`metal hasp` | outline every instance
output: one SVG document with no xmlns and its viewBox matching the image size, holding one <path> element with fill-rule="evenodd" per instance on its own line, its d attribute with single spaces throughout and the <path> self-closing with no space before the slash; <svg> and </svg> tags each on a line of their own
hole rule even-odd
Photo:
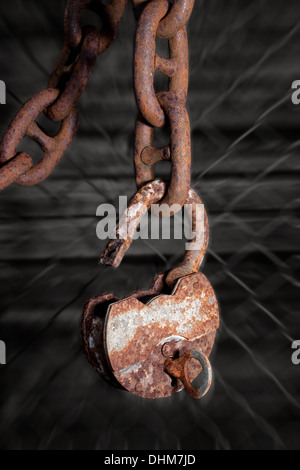
<svg viewBox="0 0 300 470">
<path fill-rule="evenodd" d="M 204 216 L 204 224 L 198 224 L 196 206 L 202 202 L 193 190 L 189 190 L 188 200 L 191 206 L 190 216 L 192 227 L 198 231 L 191 243 L 202 239 L 202 243 L 197 250 L 190 250 L 188 245 L 184 259 L 181 264 L 168 272 L 157 275 L 150 289 L 145 291 L 137 291 L 120 300 L 111 293 L 96 297 L 87 302 L 84 313 L 82 325 L 82 337 L 85 351 L 88 359 L 98 373 L 110 382 L 132 393 L 145 398 L 160 398 L 167 397 L 185 388 L 192 397 L 199 398 L 205 395 L 211 385 L 212 375 L 211 368 L 208 358 L 212 350 L 219 323 L 219 314 L 218 303 L 212 287 L 204 274 L 198 272 L 208 244 L 208 226 L 206 212 Z M 142 187 L 131 200 L 115 231 L 117 238 L 109 243 L 101 258 L 102 262 L 109 265 L 118 266 L 131 243 L 133 235 L 143 216 L 156 198 L 161 198 L 167 187 L 164 181 L 157 180 Z M 202 382 L 200 388 L 194 388 L 192 382 L 201 373 Z M 123 239 L 124 224 L 131 229 Z"/>
<path fill-rule="evenodd" d="M 135 292 L 121 300 L 111 293 L 92 298 L 85 306 L 81 332 L 87 358 L 99 374 L 111 383 L 140 396 L 150 398 L 168 397 L 184 387 L 192 397 L 199 398 L 207 392 L 211 384 L 212 374 L 209 359 L 219 322 L 218 304 L 210 283 L 202 273 L 198 273 L 208 246 L 208 221 L 206 211 L 201 224 L 197 206 L 202 204 L 201 199 L 191 188 L 191 130 L 186 104 L 188 88 L 188 42 L 186 26 L 194 5 L 194 0 L 133 0 L 133 8 L 137 23 L 134 52 L 134 89 L 139 112 L 136 123 L 134 143 L 134 161 L 137 192 L 130 202 L 116 229 L 116 238 L 109 243 L 101 258 L 103 264 L 118 267 L 131 243 L 135 232 L 143 216 L 154 203 L 158 205 L 157 211 L 161 217 L 171 217 L 185 205 L 190 206 L 189 214 L 197 248 L 188 245 L 183 261 L 169 272 L 157 274 L 150 289 Z M 24 104 L 7 129 L 0 144 L 0 192 L 13 183 L 26 186 L 35 185 L 45 180 L 59 163 L 75 136 L 78 126 L 78 102 L 86 87 L 99 55 L 105 52 L 115 39 L 118 27 L 128 0 L 112 0 L 108 3 L 100 0 L 68 0 L 64 20 L 65 42 L 45 90 L 38 92 Z M 38 142 L 44 156 L 35 164 L 30 155 L 19 150 L 25 136 Z M 56 136 L 48 135 L 37 122 L 42 112 L 52 121 L 61 123 Z M 155 179 L 155 164 L 166 160 L 172 164 L 169 182 Z M 100 30 L 94 26 L 82 24 L 84 10 L 89 10 L 101 18 L 103 23 Z M 155 147 L 155 131 L 166 127 L 170 136 L 169 143 L 161 148 Z M 156 39 L 167 39 L 169 48 L 169 58 L 163 57 L 156 52 Z M 155 84 L 156 71 L 168 78 L 168 89 L 157 91 Z M 202 370 L 202 384 L 196 389 L 192 382 Z M 170 209 L 163 215 L 163 207 Z"/>
</svg>

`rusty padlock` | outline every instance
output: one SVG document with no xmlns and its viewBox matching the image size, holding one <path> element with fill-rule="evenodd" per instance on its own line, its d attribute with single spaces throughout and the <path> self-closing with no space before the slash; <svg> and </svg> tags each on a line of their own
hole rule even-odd
<svg viewBox="0 0 300 470">
<path fill-rule="evenodd" d="M 183 260 L 178 266 L 167 273 L 161 273 L 156 276 L 149 290 L 136 291 L 121 300 L 111 293 L 92 298 L 86 303 L 82 324 L 82 337 L 86 356 L 96 371 L 111 384 L 146 398 L 158 398 L 167 397 L 185 388 L 192 397 L 199 398 L 205 395 L 210 388 L 212 377 L 211 365 L 208 358 L 212 350 L 219 321 L 218 303 L 212 287 L 204 274 L 198 272 L 206 251 L 209 237 L 207 214 L 198 195 L 190 188 L 185 207 L 189 209 L 193 232 L 195 236 L 188 246 Z M 134 234 L 144 214 L 149 210 L 150 206 L 160 200 L 165 193 L 166 185 L 163 180 L 156 180 L 143 186 L 129 202 L 127 211 L 123 214 L 115 231 L 116 238 L 109 243 L 101 258 L 103 264 L 118 266 L 131 243 Z M 196 389 L 192 383 L 202 370 L 202 385 Z M 197 241 L 199 245 L 197 249 L 188 249 Z M 197 208 L 203 207 L 202 218 Z"/>
</svg>

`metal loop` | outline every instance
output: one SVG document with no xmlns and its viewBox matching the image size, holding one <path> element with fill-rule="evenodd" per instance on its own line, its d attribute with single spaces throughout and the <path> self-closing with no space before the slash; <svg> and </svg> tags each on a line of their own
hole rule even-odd
<svg viewBox="0 0 300 470">
<path fill-rule="evenodd" d="M 129 248 L 133 240 L 133 237 L 143 217 L 148 211 L 153 203 L 155 204 L 162 199 L 166 189 L 166 183 L 162 180 L 155 180 L 139 189 L 129 202 L 125 213 L 121 215 L 120 219 L 114 233 L 115 238 L 108 244 L 101 256 L 100 262 L 103 264 L 110 265 L 117 268 L 121 263 L 126 252 Z"/>
<path fill-rule="evenodd" d="M 189 118 L 185 106 L 188 87 L 188 45 L 186 29 L 182 27 L 169 41 L 170 59 L 165 59 L 155 55 L 155 37 L 159 19 L 168 7 L 168 2 L 163 0 L 153 0 L 144 9 L 139 19 L 136 37 L 135 64 L 135 88 L 137 101 L 142 117 L 138 118 L 136 126 L 135 145 L 134 154 L 137 186 L 140 187 L 144 184 L 154 179 L 153 165 L 160 160 L 172 160 L 172 175 L 168 192 L 160 204 L 174 205 L 178 203 L 181 207 L 186 199 L 190 185 L 191 148 Z M 152 145 L 154 136 L 152 126 L 160 127 L 164 125 L 167 117 L 171 127 L 171 145 L 162 149 L 155 149 Z M 155 93 L 154 84 L 154 70 L 159 70 L 167 75 L 170 79 L 169 91 Z"/>
<path fill-rule="evenodd" d="M 83 10 L 89 10 L 93 11 L 103 18 L 104 24 L 100 32 L 100 43 L 98 49 L 98 55 L 104 52 L 112 43 L 114 41 L 119 23 L 123 15 L 128 0 L 112 0 L 110 5 L 103 4 L 98 0 L 69 0 L 66 8 L 64 25 L 66 41 L 70 48 L 77 48 L 82 40 L 81 17 Z"/>
<path fill-rule="evenodd" d="M 143 217 L 150 208 L 152 204 L 156 204 L 163 196 L 166 190 L 166 183 L 162 180 L 156 180 L 147 184 L 140 189 L 128 203 L 128 207 L 124 214 L 122 215 L 114 232 L 114 238 L 107 246 L 101 257 L 100 263 L 117 267 L 119 266 L 126 252 L 129 248 L 132 242 L 135 232 Z M 176 267 L 171 270 L 166 277 L 166 282 L 169 287 L 173 288 L 179 278 L 192 273 L 198 272 L 205 256 L 209 239 L 209 231 L 207 214 L 204 207 L 204 216 L 202 221 L 201 215 L 197 209 L 197 205 L 203 205 L 202 201 L 194 191 L 190 188 L 188 196 L 185 202 L 189 211 L 189 217 L 191 221 L 192 230 L 195 235 L 193 239 L 188 246 L 183 261 Z M 193 243 L 199 243 L 197 249 L 191 249 Z"/>
<path fill-rule="evenodd" d="M 169 92 L 161 92 L 157 94 L 158 100 L 162 107 L 168 117 L 171 129 L 171 140 L 170 149 L 172 165 L 172 174 L 167 194 L 160 203 L 169 205 L 176 204 L 183 206 L 187 197 L 188 191 L 190 187 L 191 177 L 191 147 L 190 124 L 189 117 L 185 105 L 178 102 L 177 96 Z"/>
<path fill-rule="evenodd" d="M 53 89 L 46 89 L 36 94 L 32 97 L 23 105 L 10 124 L 2 138 L 0 152 L 0 162 L 6 162 L 15 156 L 17 152 L 17 148 L 20 142 L 26 134 L 29 127 L 35 120 L 43 110 L 57 98 L 59 94 L 59 90 Z"/>
<path fill-rule="evenodd" d="M 157 31 L 157 38 L 169 38 L 175 35 L 180 29 L 184 27 L 189 19 L 193 9 L 195 0 L 174 0 L 172 7 L 167 16 L 160 21 Z"/>
<path fill-rule="evenodd" d="M 156 39 L 160 20 L 168 10 L 170 3 L 166 0 L 152 0 L 144 9 L 139 18 L 137 26 L 135 48 L 134 73 L 135 94 L 138 106 L 145 119 L 152 125 L 156 127 L 162 127 L 165 123 L 165 116 L 156 95 L 154 85 L 154 75 L 156 70 L 166 74 L 170 79 L 170 84 L 169 91 L 177 94 L 177 98 L 185 102 L 186 100 L 188 85 L 188 42 L 185 26 L 175 31 L 173 36 L 169 39 L 170 59 L 166 59 L 158 56 L 155 52 L 156 48 Z"/>
<path fill-rule="evenodd" d="M 138 188 L 139 188 L 148 182 L 154 180 L 154 170 L 153 165 L 145 164 L 142 159 L 143 150 L 149 146 L 153 146 L 152 145 L 154 138 L 154 131 L 153 127 L 146 122 L 140 113 L 136 122 L 135 134 L 134 151 L 134 159 L 135 169 L 136 183 Z"/>
<path fill-rule="evenodd" d="M 198 272 L 203 262 L 207 249 L 209 241 L 209 226 L 207 213 L 202 201 L 196 192 L 190 188 L 188 194 L 188 196 L 185 202 L 185 207 L 188 212 L 192 230 L 195 235 L 187 247 L 184 258 L 176 267 L 170 270 L 166 277 L 166 284 L 172 288 L 180 278 L 192 273 Z M 196 209 L 202 204 L 204 211 L 203 215 Z M 198 244 L 197 249 L 194 248 L 193 244 Z"/>
<path fill-rule="evenodd" d="M 182 207 L 187 197 L 191 179 L 190 171 L 191 165 L 191 145 L 189 116 L 184 105 L 180 99 L 178 100 L 177 95 L 169 92 L 159 92 L 157 95 L 158 100 L 164 111 L 168 117 L 171 129 L 170 159 L 172 163 L 172 173 L 170 183 L 167 194 L 160 203 L 169 205 L 178 204 Z M 154 172 L 153 165 L 145 164 L 142 159 L 144 150 L 148 147 L 152 145 L 154 136 L 152 127 L 139 118 L 137 122 L 135 138 L 134 158 L 135 162 L 136 182 L 138 187 L 154 179 Z"/>
<path fill-rule="evenodd" d="M 21 185 L 28 186 L 34 185 L 39 183 L 46 179 L 50 175 L 61 159 L 75 136 L 78 126 L 78 113 L 77 109 L 73 109 L 70 115 L 65 118 L 58 133 L 54 138 L 50 138 L 52 141 L 52 145 L 46 149 L 43 157 L 34 167 L 18 178 L 17 183 Z M 36 141 L 40 143 L 37 137 Z"/>
<path fill-rule="evenodd" d="M 30 156 L 24 152 L 19 154 L 14 158 L 7 163 L 2 167 L 0 169 L 0 191 L 1 191 L 17 180 L 19 176 L 24 173 L 32 167 L 33 162 Z"/>
<path fill-rule="evenodd" d="M 62 78 L 66 78 L 67 83 L 61 94 L 53 105 L 48 108 L 46 113 L 49 118 L 54 121 L 60 121 L 66 118 L 77 104 L 86 86 L 95 65 L 98 53 L 99 41 L 99 35 L 98 30 L 94 27 L 89 26 L 83 29 L 83 43 L 77 58 L 70 65 L 70 57 L 72 52 L 68 45 L 65 44 L 57 62 L 54 70 L 51 75 L 48 85 L 49 88 L 59 88 Z"/>
<path fill-rule="evenodd" d="M 186 102 L 188 90 L 188 78 L 189 80 L 188 72 L 189 64 L 188 41 L 186 29 L 185 27 L 178 31 L 174 36 L 169 39 L 170 58 L 171 62 L 176 63 L 176 72 L 170 78 L 170 84 L 169 91 L 176 95 L 178 101 Z"/>
<path fill-rule="evenodd" d="M 204 354 L 196 350 L 188 350 L 182 356 L 177 359 L 167 358 L 165 362 L 165 368 L 166 372 L 175 377 L 180 379 L 185 388 L 191 397 L 199 399 L 206 395 L 211 386 L 212 380 L 212 368 L 208 357 Z M 196 389 L 192 384 L 189 378 L 188 369 L 189 362 L 193 359 L 196 359 L 202 365 L 203 375 L 203 381 L 200 387 Z"/>
<path fill-rule="evenodd" d="M 139 19 L 136 33 L 134 67 L 134 81 L 136 98 L 139 109 L 146 120 L 155 127 L 162 127 L 165 122 L 165 116 L 163 111 L 160 106 L 156 97 L 154 86 L 155 61 L 156 39 L 157 28 L 160 20 L 168 11 L 169 3 L 167 0 L 152 0 L 144 9 Z"/>
<path fill-rule="evenodd" d="M 59 94 L 59 90 L 53 89 L 47 89 L 38 93 L 28 100 L 17 114 L 9 126 L 3 137 L 0 148 L 0 161 L 4 163 L 12 159 L 16 155 L 18 146 L 24 136 L 28 136 L 34 139 L 41 147 L 44 152 L 44 156 L 38 164 L 19 177 L 16 182 L 23 185 L 33 185 L 42 181 L 50 174 L 61 158 L 73 139 L 78 127 L 78 113 L 75 108 L 67 118 L 63 120 L 61 127 L 57 135 L 53 138 L 46 135 L 34 121 L 39 115 L 44 110 L 56 100 Z"/>
</svg>

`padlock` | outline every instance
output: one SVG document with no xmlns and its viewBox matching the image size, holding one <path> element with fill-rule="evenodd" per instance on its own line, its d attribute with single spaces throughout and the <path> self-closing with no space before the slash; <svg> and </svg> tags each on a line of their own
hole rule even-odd
<svg viewBox="0 0 300 470">
<path fill-rule="evenodd" d="M 219 323 L 219 312 L 218 303 L 212 287 L 204 274 L 198 271 L 205 255 L 209 239 L 207 214 L 198 195 L 190 188 L 185 207 L 189 210 L 194 237 L 187 248 L 184 259 L 177 267 L 166 273 L 161 273 L 156 276 L 150 289 L 133 292 L 121 300 L 111 293 L 92 298 L 86 303 L 81 329 L 84 348 L 87 358 L 97 372 L 111 384 L 145 398 L 158 398 L 167 397 L 185 388 L 192 397 L 199 398 L 205 395 L 209 389 L 212 381 L 212 370 L 209 360 Z M 101 258 L 103 264 L 118 266 L 131 243 L 135 232 L 143 216 L 165 193 L 166 185 L 163 180 L 155 180 L 142 187 L 131 200 L 115 231 L 115 239 L 109 243 Z M 197 388 L 192 384 L 200 373 L 201 385 Z M 189 249 L 197 242 L 197 249 Z M 204 212 L 197 211 L 201 204 Z"/>
</svg>

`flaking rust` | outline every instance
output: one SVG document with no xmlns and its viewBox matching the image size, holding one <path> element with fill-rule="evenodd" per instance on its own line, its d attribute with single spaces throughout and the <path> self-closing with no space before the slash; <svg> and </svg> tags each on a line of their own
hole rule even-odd
<svg viewBox="0 0 300 470">
<path fill-rule="evenodd" d="M 188 40 L 184 21 L 187 21 L 193 6 L 194 0 L 176 0 L 169 11 L 170 3 L 166 0 L 154 0 L 150 2 L 133 1 L 138 21 L 136 35 L 134 61 L 134 82 L 136 99 L 140 113 L 136 123 L 134 154 L 137 188 L 154 179 L 154 164 L 161 160 L 170 160 L 172 164 L 171 179 L 164 198 L 159 202 L 160 206 L 166 204 L 179 206 L 178 211 L 187 198 L 191 180 L 191 142 L 189 117 L 186 108 L 186 102 L 188 87 Z M 171 130 L 171 144 L 159 149 L 153 146 L 154 140 L 154 128 L 166 127 L 170 124 Z M 167 33 L 171 58 L 165 58 L 156 54 L 156 37 L 165 37 Z M 156 92 L 153 79 L 157 70 L 169 78 L 169 90 Z"/>
<path fill-rule="evenodd" d="M 103 53 L 114 41 L 119 24 L 128 0 L 111 0 L 109 5 L 91 0 L 68 0 L 65 16 L 64 26 L 65 32 L 65 44 L 50 78 L 48 88 L 36 94 L 27 101 L 16 115 L 4 135 L 0 145 L 0 192 L 12 183 L 28 186 L 38 184 L 50 175 L 61 159 L 74 138 L 78 127 L 78 114 L 77 107 L 78 101 L 86 86 L 95 64 L 97 56 Z M 39 144 L 44 153 L 42 158 L 34 167 L 32 158 L 25 153 L 17 153 L 17 148 L 25 136 L 32 138 Z M 45 112 L 49 119 L 56 121 L 62 121 L 60 129 L 56 136 L 52 137 L 46 134 L 35 121 L 41 112 Z M 84 10 L 92 10 L 103 19 L 103 25 L 100 31 L 92 25 L 82 26 L 81 19 Z"/>
<path fill-rule="evenodd" d="M 202 273 L 198 273 L 208 247 L 209 231 L 207 214 L 200 198 L 191 188 L 191 131 L 186 105 L 188 86 L 188 44 L 186 26 L 195 0 L 132 0 L 137 22 L 134 61 L 134 84 L 139 113 L 136 125 L 134 152 L 137 192 L 130 202 L 115 231 L 115 237 L 108 245 L 101 258 L 103 264 L 118 266 L 130 245 L 136 230 L 143 216 L 150 208 L 161 217 L 170 217 L 187 205 L 194 239 L 187 246 L 184 260 L 169 272 L 157 274 L 150 289 L 137 291 L 120 300 L 113 294 L 106 294 L 90 299 L 85 306 L 81 331 L 84 348 L 89 361 L 97 372 L 110 383 L 140 396 L 150 398 L 168 397 L 184 387 L 192 397 L 199 398 L 205 395 L 211 385 L 212 373 L 209 359 L 219 322 L 218 304 L 210 283 Z M 0 191 L 13 183 L 30 186 L 39 183 L 49 176 L 59 162 L 75 136 L 78 125 L 77 104 L 87 84 L 99 54 L 103 53 L 114 40 L 127 0 L 113 0 L 108 4 L 92 0 L 68 0 L 65 16 L 65 43 L 49 82 L 48 88 L 36 94 L 23 105 L 4 134 L 0 146 Z M 18 152 L 18 148 L 25 136 L 35 140 L 43 150 L 43 157 L 36 165 L 26 152 Z M 43 111 L 52 121 L 62 121 L 56 136 L 49 136 L 35 121 Z M 163 160 L 170 161 L 172 165 L 170 182 L 155 180 L 154 165 Z M 84 10 L 94 11 L 104 20 L 101 30 L 93 26 L 82 26 L 82 14 Z M 155 147 L 154 128 L 170 127 L 170 143 L 161 148 Z M 169 80 L 168 91 L 155 91 L 154 78 L 156 71 L 165 74 Z M 168 38 L 169 58 L 159 56 L 156 52 L 156 38 Z M 202 385 L 196 389 L 191 383 L 202 370 Z M 204 211 L 197 212 L 200 205 Z"/>
<path fill-rule="evenodd" d="M 167 397 L 179 391 L 184 387 L 193 398 L 200 398 L 206 394 L 211 384 L 212 378 L 211 366 L 208 358 L 212 350 L 219 321 L 218 304 L 212 287 L 202 272 L 198 273 L 208 246 L 209 232 L 207 215 L 203 206 L 203 219 L 199 218 L 198 207 L 203 204 L 198 195 L 190 188 L 186 203 L 194 237 L 187 247 L 184 259 L 180 264 L 168 272 L 157 275 L 150 289 L 146 291 L 137 291 L 119 301 L 111 294 L 89 300 L 85 310 L 82 330 L 85 350 L 89 361 L 100 375 L 134 394 L 147 398 L 158 398 Z M 133 239 L 135 231 L 152 203 L 162 198 L 166 190 L 166 183 L 162 180 L 155 180 L 143 186 L 130 201 L 114 232 L 115 239 L 108 244 L 100 259 L 102 263 L 116 267 L 120 264 Z M 202 385 L 196 389 L 192 383 L 202 370 Z M 192 248 L 191 243 L 199 242 Z"/>
</svg>

